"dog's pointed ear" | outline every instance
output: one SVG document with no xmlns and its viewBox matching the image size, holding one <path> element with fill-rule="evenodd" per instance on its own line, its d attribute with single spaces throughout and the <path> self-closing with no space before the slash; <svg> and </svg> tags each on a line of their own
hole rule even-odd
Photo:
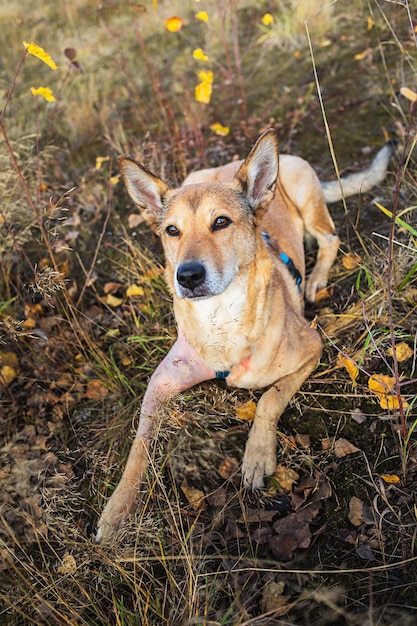
<svg viewBox="0 0 417 626">
<path fill-rule="evenodd" d="M 235 178 L 249 202 L 257 219 L 265 211 L 275 194 L 279 165 L 278 140 L 274 129 L 269 129 L 259 137 L 247 158 L 236 173 Z"/>
<path fill-rule="evenodd" d="M 160 217 L 163 205 L 163 199 L 169 188 L 163 181 L 147 170 L 139 163 L 129 157 L 121 156 L 118 160 L 119 165 L 126 187 L 131 198 L 141 209 L 143 217 L 150 225 L 156 234 L 160 234 L 159 229 Z"/>
</svg>

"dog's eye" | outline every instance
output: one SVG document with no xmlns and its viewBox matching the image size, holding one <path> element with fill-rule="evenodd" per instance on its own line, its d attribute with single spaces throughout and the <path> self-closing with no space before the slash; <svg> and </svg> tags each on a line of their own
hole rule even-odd
<svg viewBox="0 0 417 626">
<path fill-rule="evenodd" d="M 228 227 L 232 222 L 228 217 L 223 216 L 219 216 L 214 222 L 212 226 L 212 231 L 214 231 L 224 229 Z"/>
<path fill-rule="evenodd" d="M 172 237 L 179 236 L 180 234 L 180 232 L 175 225 L 168 225 L 165 230 L 165 231 L 167 235 Z"/>
</svg>

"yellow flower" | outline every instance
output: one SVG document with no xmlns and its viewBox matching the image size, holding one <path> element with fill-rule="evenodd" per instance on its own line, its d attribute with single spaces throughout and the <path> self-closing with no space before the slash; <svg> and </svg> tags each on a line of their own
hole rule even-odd
<svg viewBox="0 0 417 626">
<path fill-rule="evenodd" d="M 195 17 L 207 23 L 208 21 L 208 15 L 206 11 L 199 11 L 201 12 L 197 13 Z"/>
<path fill-rule="evenodd" d="M 262 23 L 266 26 L 270 25 L 274 23 L 274 19 L 272 15 L 269 13 L 265 13 L 261 19 Z"/>
<path fill-rule="evenodd" d="M 182 22 L 181 18 L 177 16 L 169 17 L 166 21 L 166 27 L 169 32 L 177 32 L 181 30 L 182 26 Z"/>
<path fill-rule="evenodd" d="M 23 41 L 23 44 L 26 49 L 27 53 L 32 55 L 38 58 L 46 64 L 53 70 L 57 70 L 58 67 L 50 55 L 41 47 L 32 42 L 30 43 Z"/>
<path fill-rule="evenodd" d="M 204 62 L 208 62 L 209 61 L 209 57 L 204 53 L 204 51 L 200 48 L 193 50 L 193 55 L 194 59 L 199 60 Z"/>
<path fill-rule="evenodd" d="M 208 82 L 202 82 L 195 87 L 195 97 L 198 102 L 206 104 L 210 102 L 212 91 L 212 84 Z"/>
<path fill-rule="evenodd" d="M 217 135 L 222 136 L 226 136 L 230 133 L 230 128 L 226 127 L 219 123 L 215 123 L 210 126 L 210 129 Z"/>
<path fill-rule="evenodd" d="M 55 102 L 57 101 L 50 88 L 45 87 L 41 87 L 37 88 L 31 87 L 31 91 L 34 96 L 42 96 L 46 101 L 51 102 Z"/>
</svg>

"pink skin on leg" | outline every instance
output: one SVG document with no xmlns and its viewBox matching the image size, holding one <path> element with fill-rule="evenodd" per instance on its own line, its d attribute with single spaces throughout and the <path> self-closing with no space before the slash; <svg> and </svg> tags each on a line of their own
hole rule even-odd
<svg viewBox="0 0 417 626">
<path fill-rule="evenodd" d="M 198 383 L 215 378 L 215 372 L 204 364 L 194 349 L 188 343 L 180 329 L 177 340 L 167 355 L 159 365 L 151 377 L 142 403 L 140 419 L 136 435 L 122 476 L 119 483 L 106 505 L 99 521 L 96 537 L 96 541 L 106 541 L 112 538 L 120 525 L 124 522 L 131 512 L 137 501 L 139 485 L 147 469 L 149 449 L 153 434 L 153 418 L 165 401 L 174 395 L 186 390 Z"/>
</svg>

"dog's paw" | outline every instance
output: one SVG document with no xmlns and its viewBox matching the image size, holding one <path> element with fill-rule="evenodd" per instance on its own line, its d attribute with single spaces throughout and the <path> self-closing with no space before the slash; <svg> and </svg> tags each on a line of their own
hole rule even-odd
<svg viewBox="0 0 417 626">
<path fill-rule="evenodd" d="M 111 543 L 115 541 L 117 534 L 119 530 L 127 520 L 132 511 L 137 500 L 137 489 L 125 490 L 116 489 L 108 501 L 98 522 L 96 534 L 94 538 L 97 543 Z"/>
<path fill-rule="evenodd" d="M 324 276 L 313 270 L 312 274 L 308 278 L 306 283 L 305 296 L 306 300 L 313 303 L 315 302 L 317 293 L 321 290 L 325 288 L 327 284 L 327 276 Z"/>
<path fill-rule="evenodd" d="M 246 445 L 246 447 L 242 463 L 242 476 L 244 486 L 254 489 L 262 489 L 264 486 L 264 477 L 272 475 L 274 472 L 277 464 L 276 457 L 276 444 L 275 437 L 268 433 L 262 433 L 262 436 L 257 436 L 252 430 Z"/>
</svg>

